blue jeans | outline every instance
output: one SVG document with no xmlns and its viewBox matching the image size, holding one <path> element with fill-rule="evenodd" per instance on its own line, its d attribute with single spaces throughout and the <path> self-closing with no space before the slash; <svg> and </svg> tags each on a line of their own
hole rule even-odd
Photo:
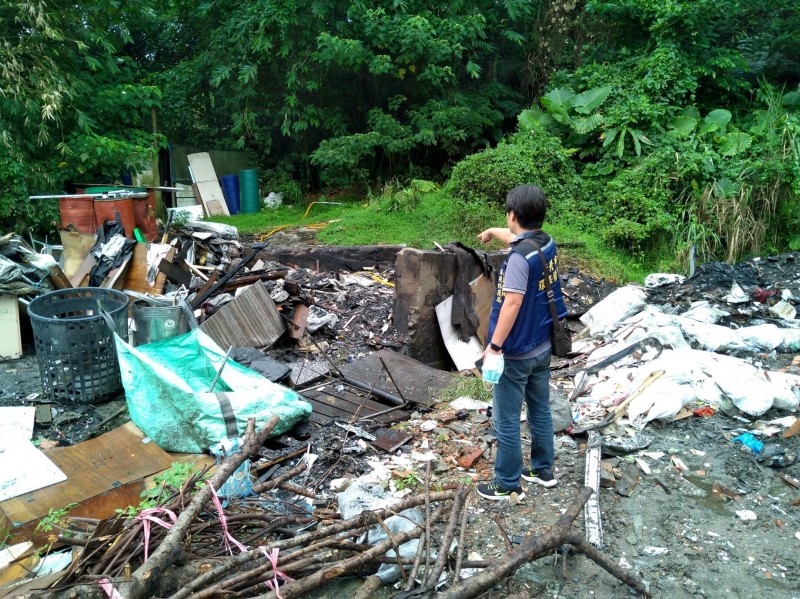
<svg viewBox="0 0 800 599">
<path fill-rule="evenodd" d="M 504 371 L 494 389 L 493 410 L 492 414 L 497 443 L 497 451 L 495 463 L 495 481 L 504 488 L 512 489 L 518 486 L 523 467 L 520 427 L 520 420 L 523 398 L 527 405 L 528 416 L 527 420 L 531 437 L 531 467 L 535 472 L 552 471 L 554 460 L 553 425 L 549 402 L 550 350 L 533 358 L 518 360 L 505 358 Z"/>
</svg>

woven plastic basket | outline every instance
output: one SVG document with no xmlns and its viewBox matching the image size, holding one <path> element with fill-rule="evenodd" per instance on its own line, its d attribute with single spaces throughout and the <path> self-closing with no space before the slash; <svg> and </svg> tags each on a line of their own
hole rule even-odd
<svg viewBox="0 0 800 599">
<path fill-rule="evenodd" d="M 101 315 L 101 310 L 107 312 L 115 323 L 118 334 L 127 340 L 127 295 L 117 290 L 86 287 L 51 292 L 36 298 L 29 304 L 28 311 L 31 321 L 42 384 L 47 398 L 60 403 L 98 403 L 112 399 L 119 394 L 122 388 L 113 334 Z"/>
</svg>

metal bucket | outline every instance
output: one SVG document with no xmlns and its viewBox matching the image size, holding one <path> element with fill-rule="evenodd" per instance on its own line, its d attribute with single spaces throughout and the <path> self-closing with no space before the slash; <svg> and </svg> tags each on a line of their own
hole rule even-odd
<svg viewBox="0 0 800 599">
<path fill-rule="evenodd" d="M 189 331 L 189 327 L 186 316 L 180 306 L 154 306 L 141 302 L 137 302 L 133 304 L 134 337 L 135 345 L 138 346 L 174 337 Z"/>
</svg>

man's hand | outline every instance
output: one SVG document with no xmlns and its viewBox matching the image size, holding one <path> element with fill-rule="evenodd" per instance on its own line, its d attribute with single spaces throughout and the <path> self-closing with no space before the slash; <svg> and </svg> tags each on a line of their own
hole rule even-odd
<svg viewBox="0 0 800 599">
<path fill-rule="evenodd" d="M 490 228 L 483 231 L 477 236 L 481 243 L 487 243 L 494 239 L 497 239 L 505 243 L 509 244 L 514 240 L 515 236 L 508 228 L 504 228 L 494 227 L 495 228 Z"/>
<path fill-rule="evenodd" d="M 481 243 L 487 243 L 491 241 L 494 237 L 493 233 L 493 229 L 489 229 L 485 230 L 478 234 L 478 238 Z"/>
<path fill-rule="evenodd" d="M 498 355 L 502 354 L 502 351 L 495 351 L 487 344 L 482 354 L 482 359 L 485 361 L 487 354 L 491 354 Z"/>
</svg>

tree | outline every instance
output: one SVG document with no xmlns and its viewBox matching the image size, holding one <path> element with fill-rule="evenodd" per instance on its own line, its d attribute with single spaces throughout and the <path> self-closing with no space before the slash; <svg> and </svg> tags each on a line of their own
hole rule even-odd
<svg viewBox="0 0 800 599">
<path fill-rule="evenodd" d="M 0 7 L 0 121 L 0 151 L 5 159 L 0 162 L 0 228 L 22 230 L 32 227 L 47 229 L 54 216 L 54 203 L 31 206 L 26 199 L 29 194 L 62 191 L 64 181 L 116 175 L 123 169 L 135 170 L 148 163 L 153 150 L 153 135 L 148 132 L 151 109 L 159 106 L 158 89 L 137 84 L 138 74 L 134 64 L 118 53 L 122 43 L 129 38 L 118 10 L 101 1 L 85 2 L 78 5 L 60 0 L 47 3 L 36 0 L 23 0 L 15 3 L 5 2 Z"/>
</svg>

